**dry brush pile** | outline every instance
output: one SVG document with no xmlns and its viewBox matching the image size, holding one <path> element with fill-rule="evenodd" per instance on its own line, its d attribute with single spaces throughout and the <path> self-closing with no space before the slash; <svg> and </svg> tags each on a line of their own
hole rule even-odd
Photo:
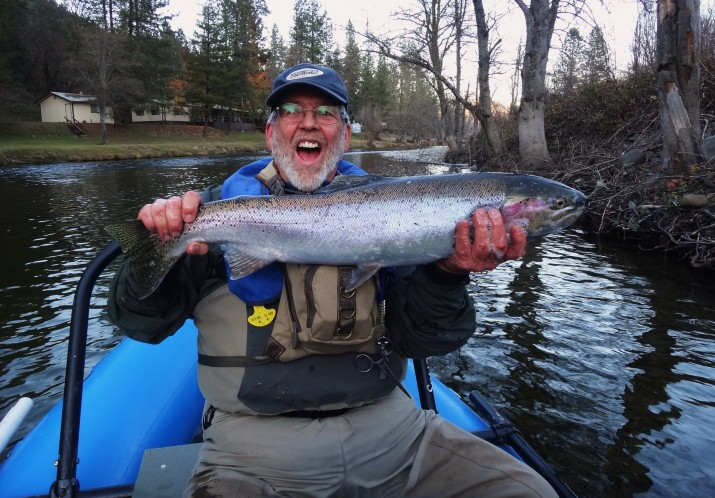
<svg viewBox="0 0 715 498">
<path fill-rule="evenodd" d="M 516 155 L 477 163 L 479 170 L 487 170 L 532 173 L 550 177 L 577 188 L 589 196 L 589 204 L 581 222 L 585 230 L 592 235 L 630 241 L 644 250 L 659 250 L 669 252 L 697 267 L 715 268 L 715 159 L 693 165 L 688 175 L 668 176 L 661 169 L 662 141 L 655 92 L 650 77 L 621 82 L 614 82 L 584 89 L 579 95 L 552 99 L 547 107 L 546 127 L 554 164 L 548 171 L 520 171 Z M 715 115 L 713 99 L 704 99 L 702 113 L 706 127 Z M 462 161 L 477 157 L 484 157 L 483 147 L 476 143 L 468 153 L 455 158 Z M 512 122 L 502 129 L 516 131 Z M 516 137 L 512 137 L 510 150 L 515 150 Z"/>
</svg>

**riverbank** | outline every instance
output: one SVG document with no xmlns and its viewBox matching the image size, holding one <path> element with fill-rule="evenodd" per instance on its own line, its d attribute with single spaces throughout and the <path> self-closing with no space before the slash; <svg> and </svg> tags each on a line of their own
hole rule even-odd
<svg viewBox="0 0 715 498">
<path fill-rule="evenodd" d="M 579 223 L 587 235 L 593 238 L 621 241 L 626 248 L 667 253 L 697 268 L 715 270 L 715 165 L 714 138 L 710 137 L 703 141 L 706 158 L 702 164 L 692 165 L 688 172 L 683 174 L 665 174 L 661 166 L 662 137 L 658 129 L 648 125 L 658 121 L 657 108 L 653 105 L 635 114 L 631 120 L 622 122 L 616 133 L 611 132 L 603 136 L 593 133 L 574 134 L 561 141 L 552 140 L 563 145 L 553 151 L 554 163 L 546 170 L 526 171 L 520 166 L 518 154 L 514 152 L 495 159 L 486 159 L 485 145 L 480 141 L 473 141 L 468 148 L 447 154 L 447 160 L 451 162 L 467 162 L 472 158 L 481 158 L 480 162 L 472 166 L 475 170 L 530 173 L 555 179 L 580 190 L 589 197 L 588 205 Z M 517 149 L 515 141 L 512 150 Z"/>
<path fill-rule="evenodd" d="M 258 154 L 266 152 L 264 134 L 258 131 L 226 133 L 212 128 L 208 129 L 208 136 L 203 138 L 203 126 L 142 124 L 119 127 L 112 125 L 108 126 L 109 144 L 102 144 L 99 125 L 93 124 L 87 125 L 88 135 L 81 137 L 72 134 L 63 123 L 24 123 L 0 124 L 0 166 L 13 165 L 154 158 Z M 367 139 L 359 135 L 353 135 L 352 148 L 378 147 L 383 148 L 396 147 L 396 143 L 387 141 L 368 144 Z"/>
</svg>

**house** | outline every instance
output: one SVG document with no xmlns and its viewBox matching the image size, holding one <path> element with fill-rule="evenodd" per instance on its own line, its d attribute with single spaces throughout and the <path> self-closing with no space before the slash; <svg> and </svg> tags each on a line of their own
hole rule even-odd
<svg viewBox="0 0 715 498">
<path fill-rule="evenodd" d="M 187 107 L 170 105 L 170 103 L 162 102 L 158 100 L 154 100 L 149 104 L 145 105 L 132 110 L 132 123 L 148 123 L 171 124 L 191 124 L 190 112 Z"/>
<path fill-rule="evenodd" d="M 98 100 L 95 96 L 80 93 L 50 92 L 37 101 L 41 109 L 42 122 L 57 122 L 100 123 Z M 112 115 L 111 108 L 107 108 L 106 121 L 109 124 L 114 123 Z"/>
<path fill-rule="evenodd" d="M 40 104 L 42 122 L 54 122 L 88 124 L 100 122 L 98 99 L 92 95 L 62 92 L 51 92 L 35 102 Z M 167 105 L 155 100 L 148 104 L 132 111 L 131 123 L 190 124 L 190 119 L 188 109 L 184 107 L 176 107 Z M 106 115 L 106 124 L 114 124 L 112 109 L 108 107 Z"/>
</svg>

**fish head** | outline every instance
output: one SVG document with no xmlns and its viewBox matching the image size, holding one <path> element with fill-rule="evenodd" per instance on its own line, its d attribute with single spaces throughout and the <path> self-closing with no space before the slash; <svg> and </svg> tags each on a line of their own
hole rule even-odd
<svg viewBox="0 0 715 498">
<path fill-rule="evenodd" d="M 522 226 L 530 237 L 541 236 L 559 231 L 573 224 L 582 214 L 586 206 L 587 198 L 582 192 L 555 181 L 539 177 L 522 176 L 519 184 L 507 189 L 507 195 L 501 211 L 507 230 L 516 225 Z"/>
</svg>

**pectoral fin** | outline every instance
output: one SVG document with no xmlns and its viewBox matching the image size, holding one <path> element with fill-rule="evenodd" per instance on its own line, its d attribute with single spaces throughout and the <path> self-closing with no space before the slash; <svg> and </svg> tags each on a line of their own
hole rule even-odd
<svg viewBox="0 0 715 498">
<path fill-rule="evenodd" d="M 380 265 L 366 265 L 364 266 L 357 266 L 350 272 L 346 289 L 347 292 L 354 290 L 373 276 L 380 269 Z"/>
</svg>

